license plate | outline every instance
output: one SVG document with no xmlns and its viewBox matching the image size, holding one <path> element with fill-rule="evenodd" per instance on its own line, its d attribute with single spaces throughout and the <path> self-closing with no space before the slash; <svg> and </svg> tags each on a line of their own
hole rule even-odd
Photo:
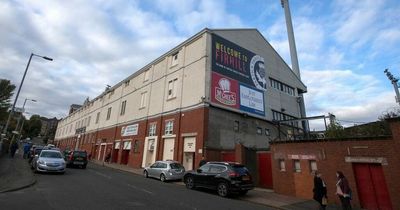
<svg viewBox="0 0 400 210">
<path fill-rule="evenodd" d="M 78 165 L 83 165 L 85 163 L 81 162 L 73 162 L 73 164 Z"/>
<path fill-rule="evenodd" d="M 242 179 L 243 180 L 247 181 L 251 179 L 250 178 L 249 176 L 243 176 Z"/>
</svg>

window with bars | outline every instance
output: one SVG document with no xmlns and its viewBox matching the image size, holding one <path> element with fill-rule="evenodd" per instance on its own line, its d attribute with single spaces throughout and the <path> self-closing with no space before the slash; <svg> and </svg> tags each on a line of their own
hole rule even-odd
<svg viewBox="0 0 400 210">
<path fill-rule="evenodd" d="M 155 136 L 156 134 L 156 123 L 153 123 L 149 125 L 149 132 L 148 136 Z"/>
<path fill-rule="evenodd" d="M 171 119 L 170 121 L 166 121 L 165 130 L 165 135 L 172 135 L 173 133 L 173 122 Z"/>
</svg>

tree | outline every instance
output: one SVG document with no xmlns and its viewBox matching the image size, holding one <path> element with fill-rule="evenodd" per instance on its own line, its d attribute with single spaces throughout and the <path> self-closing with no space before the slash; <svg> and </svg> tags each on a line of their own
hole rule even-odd
<svg viewBox="0 0 400 210">
<path fill-rule="evenodd" d="M 27 137 L 31 138 L 31 139 L 38 136 L 40 133 L 42 125 L 42 123 L 39 115 L 32 115 L 30 119 L 25 122 L 24 129 L 24 135 Z"/>
<path fill-rule="evenodd" d="M 400 108 L 395 108 L 391 110 L 386 112 L 387 113 L 382 114 L 378 119 L 382 121 L 386 120 L 387 119 L 393 118 L 400 117 Z"/>
<path fill-rule="evenodd" d="M 326 138 L 343 138 L 345 135 L 344 128 L 340 123 L 336 122 L 329 124 L 325 133 Z"/>
<path fill-rule="evenodd" d="M 10 105 L 11 98 L 16 87 L 15 85 L 11 84 L 12 83 L 8 80 L 6 80 L 0 79 L 0 124 L 5 124 L 8 117 L 8 109 L 10 108 L 11 104 Z"/>
</svg>

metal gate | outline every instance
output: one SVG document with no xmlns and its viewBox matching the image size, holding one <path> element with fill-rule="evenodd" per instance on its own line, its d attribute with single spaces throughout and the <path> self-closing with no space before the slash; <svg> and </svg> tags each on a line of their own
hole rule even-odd
<svg viewBox="0 0 400 210">
<path fill-rule="evenodd" d="M 359 196 L 361 207 L 370 210 L 393 210 L 392 206 L 386 183 L 382 167 L 380 164 L 366 164 L 354 163 L 353 166 L 357 187 L 357 191 Z"/>
</svg>

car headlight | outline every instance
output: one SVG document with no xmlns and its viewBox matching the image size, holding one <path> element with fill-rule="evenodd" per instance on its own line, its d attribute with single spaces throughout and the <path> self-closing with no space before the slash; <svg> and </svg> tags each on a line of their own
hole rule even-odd
<svg viewBox="0 0 400 210">
<path fill-rule="evenodd" d="M 39 160 L 38 163 L 41 164 L 45 164 L 45 162 L 41 160 Z"/>
</svg>

